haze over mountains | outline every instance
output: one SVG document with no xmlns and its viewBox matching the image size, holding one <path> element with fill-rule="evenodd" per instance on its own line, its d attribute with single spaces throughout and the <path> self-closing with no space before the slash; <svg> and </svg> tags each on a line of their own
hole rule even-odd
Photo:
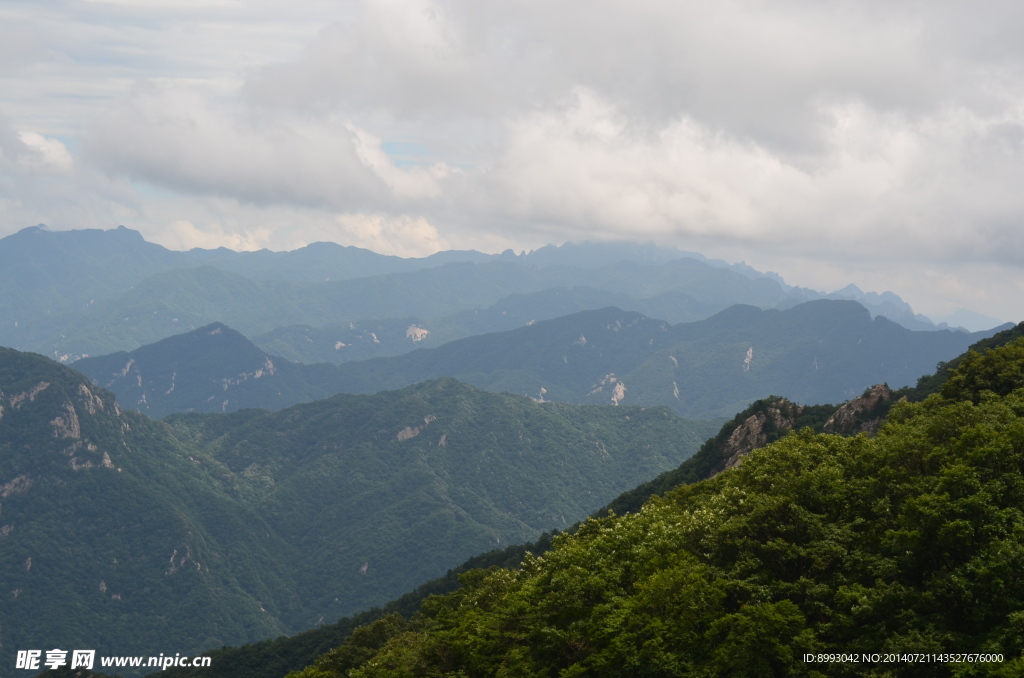
<svg viewBox="0 0 1024 678">
<path fill-rule="evenodd" d="M 999 329 L 974 333 L 937 328 L 892 293 L 865 294 L 852 286 L 829 295 L 786 285 L 780 276 L 645 244 L 569 245 L 522 253 L 447 252 L 422 259 L 403 259 L 322 243 L 293 252 L 169 251 L 126 229 L 56 233 L 32 227 L 0 241 L 0 344 L 0 393 L 0 571 L 9 601 L 0 610 L 0 662 L 14 649 L 47 645 L 98 646 L 108 653 L 194 652 L 310 628 L 391 600 L 476 555 L 571 525 L 612 501 L 635 508 L 651 495 L 641 489 L 692 456 L 723 421 L 772 393 L 797 403 L 792 426 L 837 404 L 880 382 L 905 386 Z M 717 438 L 764 439 L 766 414 L 738 434 L 735 419 Z"/>
<path fill-rule="evenodd" d="M 871 318 L 867 310 L 853 301 L 816 300 L 780 311 L 738 305 L 702 321 L 676 325 L 612 307 L 572 314 L 506 331 L 479 335 L 393 357 L 331 365 L 304 365 L 269 355 L 228 326 L 214 324 L 131 351 L 81 359 L 73 366 L 104 388 L 112 389 L 122 404 L 160 418 L 173 412 L 223 412 L 255 407 L 275 409 L 344 392 L 365 394 L 449 375 L 490 391 L 506 391 L 542 400 L 611 405 L 665 406 L 688 418 L 729 416 L 753 401 L 775 393 L 803 403 L 842 402 L 878 382 L 903 387 L 993 332 L 913 332 L 881 317 Z"/>
<path fill-rule="evenodd" d="M 445 252 L 422 259 L 388 257 L 355 248 L 319 243 L 291 252 L 234 252 L 224 249 L 175 252 L 145 241 L 132 230 L 53 232 L 34 226 L 0 240 L 0 344 L 39 352 L 63 360 L 131 349 L 214 322 L 223 322 L 249 336 L 262 335 L 269 348 L 294 359 L 323 359 L 326 346 L 351 345 L 341 334 L 329 339 L 295 336 L 307 330 L 353 325 L 363 328 L 367 321 L 388 319 L 401 333 L 379 352 L 334 349 L 338 360 L 369 357 L 419 347 L 418 341 L 444 341 L 486 330 L 511 329 L 508 323 L 476 324 L 452 315 L 480 310 L 499 304 L 520 305 L 517 323 L 554 317 L 563 313 L 614 305 L 674 323 L 703 319 L 736 303 L 782 308 L 825 296 L 855 297 L 873 311 L 914 329 L 937 328 L 891 293 L 866 295 L 853 287 L 830 295 L 786 285 L 778 276 L 676 250 L 633 244 L 591 244 L 545 248 L 526 254 L 487 255 L 476 252 Z M 559 288 L 590 288 L 551 305 Z M 537 298 L 508 299 L 512 295 L 539 294 Z M 313 343 L 317 349 L 309 355 L 303 343 Z M 444 319 L 431 331 L 429 319 Z"/>
<path fill-rule="evenodd" d="M 1024 4 L 1009 2 L 476 2 L 461 0 L 306 2 L 104 2 L 0 2 L 0 678 L 490 678 L 1024 678 L 1024 321 L 1024 289 Z M 101 662 L 108 658 L 190 657 L 199 651 L 214 657 L 206 668 Z M 96 675 L 60 663 L 60 648 L 96 650 Z"/>
</svg>

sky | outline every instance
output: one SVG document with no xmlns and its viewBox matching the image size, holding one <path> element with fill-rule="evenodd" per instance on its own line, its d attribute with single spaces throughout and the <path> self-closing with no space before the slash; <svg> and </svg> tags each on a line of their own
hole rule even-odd
<svg viewBox="0 0 1024 678">
<path fill-rule="evenodd" d="M 480 2 L 476 0 L 146 0 L 0 0 L 0 237 L 41 222 L 53 229 L 130 227 L 164 246 L 289 250 L 316 241 L 332 241 L 407 257 L 448 249 L 521 250 L 569 241 L 632 239 L 670 245 L 781 274 L 789 283 L 831 292 L 853 282 L 866 291 L 892 291 L 937 320 L 961 307 L 1005 321 L 1024 321 L 1024 40 L 1024 4 L 1017 1 L 811 0 L 589 0 Z"/>
</svg>

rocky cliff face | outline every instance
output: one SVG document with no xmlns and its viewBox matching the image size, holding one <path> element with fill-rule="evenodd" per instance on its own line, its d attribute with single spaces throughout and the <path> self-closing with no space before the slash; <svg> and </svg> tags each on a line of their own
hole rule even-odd
<svg viewBox="0 0 1024 678">
<path fill-rule="evenodd" d="M 36 356 L 0 348 L 0 452 L 4 453 L 0 465 L 0 484 L 6 485 L 12 476 L 26 475 L 36 479 L 43 476 L 66 481 L 66 472 L 81 472 L 89 469 L 114 470 L 128 448 L 126 434 L 132 426 L 119 409 L 112 394 L 89 384 L 84 378 Z"/>
<path fill-rule="evenodd" d="M 44 646 L 53 637 L 73 647 L 93 647 L 114 654 L 153 654 L 169 643 L 194 653 L 211 645 L 205 638 L 234 644 L 285 631 L 282 608 L 291 592 L 240 592 L 234 580 L 256 581 L 258 572 L 231 551 L 237 542 L 257 562 L 266 561 L 268 539 L 258 518 L 232 504 L 203 467 L 213 462 L 175 440 L 166 425 L 117 406 L 113 394 L 89 383 L 84 376 L 38 355 L 0 348 L 0 579 L 4 603 L 0 607 L 0 663 L 9 665 L 17 648 Z M 224 613 L 215 620 L 205 611 L 212 599 L 224 601 Z M 198 633 L 183 629 L 179 619 L 188 619 Z M 53 614 L 54 610 L 73 610 L 75 614 Z"/>
<path fill-rule="evenodd" d="M 809 408 L 794 403 L 784 398 L 773 398 L 754 404 L 743 419 L 719 444 L 715 455 L 720 461 L 713 466 L 710 477 L 740 464 L 745 456 L 755 449 L 762 447 L 784 435 L 797 426 L 797 419 L 809 412 Z M 831 414 L 822 425 L 822 414 L 814 414 L 799 426 L 811 426 L 824 432 L 850 436 L 860 433 L 874 434 L 893 403 L 893 391 L 885 384 L 879 384 L 870 388 L 863 394 L 843 404 Z"/>
<path fill-rule="evenodd" d="M 777 398 L 765 402 L 762 408 L 752 414 L 731 432 L 720 448 L 720 455 L 725 460 L 715 467 L 713 475 L 741 464 L 744 457 L 753 450 L 762 447 L 792 429 L 798 416 L 807 409 L 784 398 Z"/>
<path fill-rule="evenodd" d="M 872 434 L 876 432 L 882 420 L 892 403 L 893 391 L 885 384 L 879 384 L 870 388 L 863 394 L 843 404 L 824 424 L 823 429 L 826 433 L 832 433 L 844 435 L 855 435 L 862 432 Z"/>
</svg>

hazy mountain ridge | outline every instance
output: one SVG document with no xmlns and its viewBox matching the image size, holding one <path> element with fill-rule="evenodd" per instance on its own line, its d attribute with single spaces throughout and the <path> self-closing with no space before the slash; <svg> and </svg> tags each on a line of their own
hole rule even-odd
<svg viewBox="0 0 1024 678">
<path fill-rule="evenodd" d="M 56 335 L 50 317 L 20 324 L 11 330 L 11 338 L 41 342 L 57 358 L 132 348 L 220 320 L 250 336 L 267 332 L 279 327 L 301 324 L 341 324 L 373 317 L 436 317 L 488 306 L 509 295 L 536 292 L 551 288 L 584 285 L 640 296 L 663 294 L 677 289 L 713 309 L 739 302 L 771 307 L 785 298 L 779 284 L 766 278 L 751 280 L 725 269 L 715 269 L 694 260 L 678 260 L 654 268 L 625 263 L 599 269 L 573 269 L 562 267 L 532 268 L 499 260 L 480 264 L 448 264 L 432 269 L 334 282 L 309 283 L 286 281 L 257 281 L 211 267 L 176 269 L 151 276 L 120 296 L 96 303 L 69 320 Z"/>
<path fill-rule="evenodd" d="M 784 308 L 825 294 L 787 285 L 775 274 L 762 274 L 743 264 L 728 264 L 679 250 L 635 243 L 587 243 L 545 247 L 530 253 L 487 255 L 476 252 L 444 252 L 418 259 L 403 259 L 330 243 L 318 243 L 290 252 L 233 252 L 227 249 L 175 252 L 145 241 L 132 230 L 52 232 L 33 226 L 0 241 L 0 344 L 39 351 L 63 360 L 130 349 L 219 320 L 253 336 L 296 325 L 322 328 L 383 318 L 430 319 L 487 307 L 510 295 L 536 293 L 550 288 L 584 286 L 637 300 L 624 306 L 675 322 L 698 319 L 737 303 Z M 858 294 L 873 313 L 895 310 L 921 327 L 921 320 L 912 318 L 895 295 Z M 613 297 L 586 303 L 590 309 L 629 300 Z M 670 298 L 675 294 L 688 295 L 682 304 Z M 875 297 L 885 297 L 883 306 L 873 307 Z"/>
<path fill-rule="evenodd" d="M 466 338 L 435 349 L 424 349 L 399 356 L 339 365 L 353 392 L 444 375 L 454 376 L 483 388 L 515 392 L 545 399 L 606 404 L 664 405 L 688 416 L 728 416 L 755 400 L 775 393 L 803 403 L 838 402 L 854 396 L 873 383 L 888 382 L 895 387 L 914 383 L 919 376 L 933 370 L 936 363 L 957 356 L 972 343 L 993 333 L 913 332 L 883 318 L 874 318 L 857 302 L 817 300 L 782 311 L 735 306 L 705 320 L 673 326 L 615 309 L 588 311 L 506 332 Z"/>
<path fill-rule="evenodd" d="M 570 288 L 553 288 L 505 297 L 487 308 L 469 310 L 435 319 L 414 317 L 353 322 L 334 327 L 312 327 L 307 325 L 283 327 L 252 338 L 253 342 L 268 352 L 299 362 L 309 363 L 324 362 L 340 363 L 403 354 L 419 348 L 436 347 L 453 340 L 494 332 L 505 331 L 566 315 L 611 306 L 675 323 L 696 321 L 708 317 L 721 309 L 715 304 L 699 302 L 683 292 L 671 291 L 643 299 L 619 293 L 578 286 Z"/>
<path fill-rule="evenodd" d="M 841 402 L 875 383 L 888 382 L 894 387 L 908 386 L 937 363 L 955 357 L 974 342 L 993 333 L 913 332 L 880 317 L 874 318 L 857 302 L 818 300 L 780 311 L 738 305 L 701 321 L 673 325 L 614 308 L 580 312 L 507 331 L 478 335 L 401 355 L 333 365 L 304 365 L 268 355 L 232 329 L 218 323 L 129 352 L 79 360 L 74 365 L 97 383 L 113 390 L 126 405 L 159 417 L 177 411 L 218 412 L 253 407 L 278 408 L 339 393 L 373 393 L 384 388 L 399 388 L 424 380 L 451 376 L 491 391 L 506 391 L 542 400 L 578 403 L 665 406 L 686 417 L 728 416 L 755 400 L 777 393 L 801 403 Z M 368 328 L 351 330 L 377 338 Z"/>
<path fill-rule="evenodd" d="M 72 366 L 87 375 L 96 383 L 115 392 L 123 405 L 157 418 L 176 412 L 232 412 L 247 408 L 281 409 L 298 403 L 324 398 L 339 392 L 330 382 L 334 366 L 297 364 L 265 353 L 238 332 L 220 323 L 213 323 L 192 332 L 174 336 L 132 351 L 81 359 Z"/>
</svg>

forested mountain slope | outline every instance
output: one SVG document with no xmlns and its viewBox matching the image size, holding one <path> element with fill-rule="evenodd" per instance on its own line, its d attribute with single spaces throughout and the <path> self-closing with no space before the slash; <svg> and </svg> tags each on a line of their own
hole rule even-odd
<svg viewBox="0 0 1024 678">
<path fill-rule="evenodd" d="M 283 620 L 296 614 L 294 588 L 278 555 L 287 545 L 269 532 L 264 519 L 224 491 L 214 459 L 179 443 L 166 425 L 117 406 L 111 393 L 91 385 L 84 376 L 39 356 L 0 348 L 0 579 L 3 583 L 0 628 L 3 666 L 13 666 L 15 650 L 36 647 L 116 647 L 126 653 L 157 650 L 168 642 L 199 649 L 289 631 Z M 208 601 L 217 599 L 219 610 L 212 611 Z"/>
<path fill-rule="evenodd" d="M 371 396 L 341 395 L 271 413 L 246 411 L 231 415 L 176 415 L 168 419 L 177 436 L 209 453 L 235 473 L 243 501 L 266 517 L 272 528 L 302 556 L 292 569 L 307 616 L 293 622 L 304 627 L 382 603 L 458 564 L 467 557 L 501 545 L 528 540 L 545 531 L 569 525 L 643 479 L 653 477 L 694 453 L 715 423 L 682 420 L 663 408 L 619 409 L 536 403 L 521 397 L 483 392 L 449 378 Z"/>
<path fill-rule="evenodd" d="M 0 662 L 13 662 L 12 651 L 34 647 L 92 647 L 105 654 L 157 654 L 171 647 L 183 654 L 297 631 L 384 602 L 495 546 L 532 539 L 556 527 L 571 525 L 625 489 L 674 466 L 692 454 L 711 431 L 712 422 L 689 422 L 661 408 L 606 408 L 534 402 L 524 397 L 487 393 L 448 378 L 374 396 L 343 395 L 274 412 L 248 410 L 228 415 L 181 415 L 164 424 L 118 406 L 110 392 L 90 384 L 83 375 L 40 356 L 0 348 L 0 579 L 9 598 L 0 609 Z"/>
<path fill-rule="evenodd" d="M 827 429 L 844 434 L 875 430 L 894 401 L 906 399 L 916 402 L 938 392 L 964 362 L 979 360 L 973 350 L 940 367 L 935 374 L 922 377 L 916 386 L 877 399 L 877 388 L 838 408 L 831 406 L 803 407 L 775 398 L 756 403 L 723 426 L 719 434 L 705 443 L 699 452 L 674 470 L 619 496 L 598 514 L 607 516 L 609 508 L 618 513 L 635 512 L 654 496 L 711 477 L 740 451 L 747 452 L 781 438 L 793 427 L 810 427 L 818 432 Z M 380 609 L 342 620 L 298 636 L 211 652 L 215 660 L 212 669 L 204 669 L 202 675 L 211 678 L 272 678 L 311 661 L 320 652 L 348 637 L 356 627 L 395 612 L 409 618 L 428 595 L 451 592 L 459 586 L 457 576 L 475 569 L 493 567 L 516 568 L 527 552 L 543 556 L 551 547 L 550 535 L 546 535 L 540 541 L 477 556 L 451 571 L 443 578 L 430 583 Z M 370 627 L 346 644 L 346 649 L 332 653 L 318 662 L 319 669 L 332 676 L 375 654 L 395 626 L 393 621 L 382 626 Z M 964 392 L 964 383 L 972 383 L 971 389 L 978 391 L 978 377 L 984 377 L 991 386 L 998 378 L 1002 385 L 995 388 L 1001 393 L 1024 384 L 1020 371 L 1021 360 L 997 360 L 975 362 L 969 378 L 957 376 L 951 394 Z M 972 346 L 981 352 L 1024 338 L 1024 323 Z M 170 675 L 179 678 L 200 675 L 195 671 L 172 669 Z M 940 675 L 933 666 L 921 667 L 920 675 Z M 894 675 L 916 675 L 911 667 Z M 745 666 L 737 669 L 739 674 L 747 675 Z M 475 573 L 469 581 L 478 581 L 481 575 Z M 1002 675 L 1017 675 L 1012 668 Z"/>
<path fill-rule="evenodd" d="M 748 454 L 742 464 L 705 481 L 675 488 L 631 514 L 589 520 L 573 534 L 560 537 L 542 557 L 527 556 L 521 568 L 471 572 L 453 594 L 427 600 L 411 621 L 394 614 L 356 631 L 347 642 L 294 677 L 319 678 L 334 676 L 652 675 L 1018 676 L 1024 669 L 1019 621 L 1024 612 L 1024 384 L 1024 339 L 984 354 L 967 357 L 938 392 L 919 403 L 897 403 L 876 436 L 846 437 L 802 431 Z M 808 663 L 803 657 L 838 651 L 861 657 L 859 662 Z M 946 653 L 976 653 L 986 659 L 945 658 Z M 861 659 L 875 653 L 897 657 L 889 661 Z"/>
</svg>

